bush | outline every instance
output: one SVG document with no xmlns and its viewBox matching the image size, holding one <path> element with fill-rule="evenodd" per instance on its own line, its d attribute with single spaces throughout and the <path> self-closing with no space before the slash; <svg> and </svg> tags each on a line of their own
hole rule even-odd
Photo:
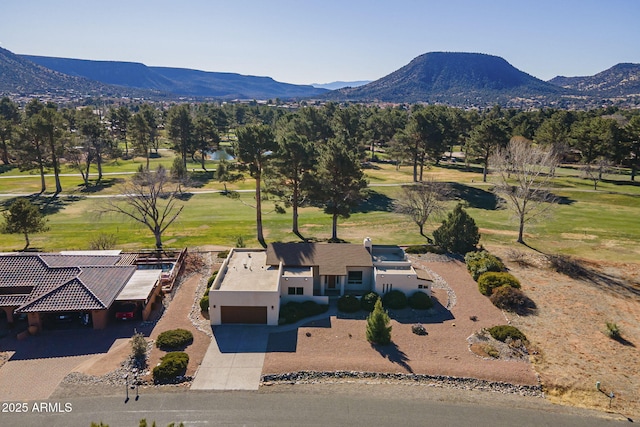
<svg viewBox="0 0 640 427">
<path fill-rule="evenodd" d="M 374 292 L 370 292 L 363 296 L 360 301 L 360 305 L 361 309 L 366 311 L 368 312 L 372 312 L 374 308 L 376 302 L 379 298 L 378 294 Z"/>
<path fill-rule="evenodd" d="M 177 349 L 185 347 L 193 342 L 193 335 L 190 331 L 183 329 L 176 329 L 163 332 L 159 335 L 156 341 L 156 347 L 163 349 Z"/>
<path fill-rule="evenodd" d="M 408 303 L 406 295 L 402 291 L 396 290 L 391 290 L 384 295 L 382 299 L 382 303 L 385 308 L 390 309 L 401 309 L 406 308 Z"/>
<path fill-rule="evenodd" d="M 388 345 L 391 341 L 391 333 L 392 327 L 389 325 L 390 319 L 386 311 L 383 309 L 381 300 L 377 300 L 375 304 L 374 309 L 367 318 L 366 335 L 367 340 L 371 343 L 382 345 Z"/>
<path fill-rule="evenodd" d="M 338 310 L 347 313 L 352 313 L 356 312 L 360 310 L 360 302 L 356 296 L 350 295 L 345 295 L 338 298 L 337 304 Z"/>
<path fill-rule="evenodd" d="M 429 309 L 433 307 L 433 302 L 429 296 L 425 293 L 421 291 L 415 291 L 408 299 L 408 304 L 411 308 L 419 310 L 424 310 Z"/>
<path fill-rule="evenodd" d="M 200 308 L 202 312 L 208 312 L 209 310 L 209 295 L 207 291 L 200 300 L 199 302 Z"/>
<path fill-rule="evenodd" d="M 145 363 L 147 350 L 147 341 L 142 333 L 135 333 L 132 337 L 130 342 L 132 349 L 132 355 L 138 365 L 142 365 Z"/>
<path fill-rule="evenodd" d="M 208 279 L 207 284 L 207 289 L 209 289 L 212 285 L 216 278 L 217 277 L 218 271 L 217 271 L 212 274 L 212 276 Z"/>
<path fill-rule="evenodd" d="M 443 254 L 447 252 L 438 246 L 434 245 L 413 245 L 415 246 L 410 246 L 406 248 L 405 252 L 411 254 L 424 254 L 426 253 Z"/>
<path fill-rule="evenodd" d="M 504 285 L 493 290 L 490 300 L 495 306 L 501 309 L 525 315 L 533 311 L 536 307 L 535 303 L 520 290 L 507 285 Z"/>
<path fill-rule="evenodd" d="M 328 310 L 328 305 L 320 305 L 313 301 L 295 302 L 291 301 L 281 307 L 279 315 L 279 324 L 285 324 L 294 323 L 304 318 L 324 313 Z"/>
<path fill-rule="evenodd" d="M 493 272 L 500 272 L 505 269 L 504 265 L 498 258 L 486 251 L 479 251 L 475 252 L 470 252 L 465 255 L 465 260 L 467 268 L 474 280 L 478 280 L 479 276 L 486 272 L 492 271 Z"/>
<path fill-rule="evenodd" d="M 225 259 L 227 258 L 229 254 L 229 250 L 223 250 L 225 251 L 220 251 L 217 256 L 217 258 L 221 259 Z"/>
<path fill-rule="evenodd" d="M 520 281 L 512 275 L 510 273 L 489 271 L 480 275 L 477 280 L 479 290 L 483 295 L 490 296 L 496 288 L 503 286 L 509 286 L 518 289 L 520 288 Z"/>
<path fill-rule="evenodd" d="M 488 329 L 488 331 L 493 338 L 504 343 L 508 337 L 513 340 L 517 340 L 526 341 L 526 336 L 518 329 L 512 326 L 508 325 L 499 325 Z"/>
<path fill-rule="evenodd" d="M 478 228 L 473 218 L 463 209 L 461 205 L 457 205 L 454 209 L 442 223 L 440 227 L 433 232 L 434 241 L 436 245 L 449 252 L 462 254 L 475 250 L 480 238 Z"/>
<path fill-rule="evenodd" d="M 618 340 L 621 338 L 621 333 L 617 324 L 612 322 L 606 322 L 606 333 L 608 337 L 613 339 Z"/>
<path fill-rule="evenodd" d="M 176 377 L 184 375 L 188 365 L 189 357 L 187 353 L 181 352 L 170 352 L 161 358 L 161 363 L 157 366 L 153 368 L 152 372 L 153 378 L 155 382 L 162 382 L 174 380 Z"/>
</svg>

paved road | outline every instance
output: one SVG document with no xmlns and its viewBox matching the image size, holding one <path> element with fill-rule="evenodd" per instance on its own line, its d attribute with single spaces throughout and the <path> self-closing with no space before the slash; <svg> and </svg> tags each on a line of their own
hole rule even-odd
<svg viewBox="0 0 640 427">
<path fill-rule="evenodd" d="M 226 425 L 268 425 L 272 426 L 293 425 L 318 426 L 460 426 L 489 427 L 510 426 L 552 426 L 581 427 L 619 425 L 616 421 L 547 411 L 509 407 L 496 408 L 461 403 L 441 402 L 429 399 L 427 390 L 422 398 L 395 396 L 379 396 L 373 390 L 346 395 L 328 393 L 322 394 L 306 394 L 293 391 L 266 393 L 245 391 L 229 392 L 193 392 L 141 395 L 139 400 L 135 400 L 135 394 L 126 404 L 123 397 L 104 397 L 84 398 L 50 401 L 59 405 L 47 408 L 57 413 L 38 413 L 33 410 L 33 402 L 28 402 L 28 413 L 0 413 L 0 425 L 25 427 L 42 425 L 68 427 L 78 426 L 87 427 L 92 421 L 120 427 L 136 427 L 140 419 L 146 418 L 150 425 L 154 419 L 159 427 L 163 427 L 172 422 L 183 422 L 187 426 Z M 36 402 L 36 408 L 41 409 L 40 403 Z"/>
</svg>

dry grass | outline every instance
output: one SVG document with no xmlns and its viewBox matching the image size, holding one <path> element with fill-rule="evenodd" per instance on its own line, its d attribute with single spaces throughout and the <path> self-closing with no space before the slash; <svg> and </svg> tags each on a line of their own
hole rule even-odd
<svg viewBox="0 0 640 427">
<path fill-rule="evenodd" d="M 581 259 L 565 258 L 560 261 L 561 268 L 568 270 L 566 275 L 553 269 L 541 254 L 532 251 L 519 254 L 504 248 L 490 247 L 491 251 L 501 257 L 513 274 L 521 280 L 523 290 L 538 306 L 537 315 L 525 317 L 511 316 L 512 324 L 521 329 L 540 351 L 533 361 L 548 395 L 555 402 L 608 410 L 609 398 L 604 394 L 613 391 L 615 395 L 611 410 L 626 415 L 640 416 L 640 393 L 638 388 L 640 376 L 640 309 L 640 264 L 607 262 L 597 262 Z M 606 322 L 615 322 L 621 329 L 623 339 L 615 341 L 605 334 Z M 601 382 L 601 392 L 596 389 L 596 382 Z"/>
</svg>

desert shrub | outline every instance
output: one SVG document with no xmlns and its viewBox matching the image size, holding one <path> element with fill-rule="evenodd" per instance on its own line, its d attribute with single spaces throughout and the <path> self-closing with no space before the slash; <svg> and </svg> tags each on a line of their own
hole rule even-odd
<svg viewBox="0 0 640 427">
<path fill-rule="evenodd" d="M 406 248 L 404 252 L 411 254 L 421 254 L 430 253 L 439 254 L 443 254 L 446 252 L 438 246 L 434 245 L 414 245 Z"/>
<path fill-rule="evenodd" d="M 374 308 L 375 304 L 375 302 L 379 299 L 379 295 L 377 293 L 373 292 L 369 292 L 361 298 L 360 303 L 360 308 L 368 312 L 372 312 Z"/>
<path fill-rule="evenodd" d="M 412 332 L 417 335 L 426 335 L 428 334 L 426 330 L 422 324 L 414 324 L 416 325 L 412 325 Z"/>
<path fill-rule="evenodd" d="M 612 322 L 606 322 L 606 332 L 607 336 L 613 339 L 617 340 L 621 338 L 621 333 L 617 324 Z"/>
<path fill-rule="evenodd" d="M 173 330 L 166 331 L 161 333 L 156 340 L 156 347 L 163 349 L 176 349 L 185 347 L 193 342 L 193 335 L 190 331 L 183 329 L 178 328 Z"/>
<path fill-rule="evenodd" d="M 391 290 L 384 295 L 382 299 L 382 303 L 385 308 L 390 309 L 402 309 L 406 307 L 408 303 L 406 295 L 402 291 L 398 290 Z"/>
<path fill-rule="evenodd" d="M 424 310 L 429 309 L 433 307 L 433 302 L 429 296 L 425 293 L 421 291 L 415 291 L 408 299 L 408 304 L 411 308 L 419 310 Z"/>
<path fill-rule="evenodd" d="M 208 279 L 207 284 L 207 289 L 209 289 L 212 285 L 216 278 L 217 277 L 218 271 L 217 271 L 212 274 L 212 276 Z"/>
<path fill-rule="evenodd" d="M 493 358 L 498 358 L 500 355 L 499 351 L 493 346 L 489 344 L 485 344 L 487 345 L 482 346 L 482 350 L 489 356 Z"/>
<path fill-rule="evenodd" d="M 478 251 L 476 252 L 470 252 L 465 255 L 465 261 L 467 268 L 473 279 L 477 281 L 479 276 L 489 271 L 496 272 L 500 272 L 505 269 L 504 265 L 498 258 L 486 251 Z"/>
<path fill-rule="evenodd" d="M 281 307 L 279 315 L 279 324 L 285 324 L 294 323 L 304 318 L 320 314 L 326 312 L 328 309 L 328 305 L 320 305 L 313 301 L 295 302 L 291 301 L 282 306 Z"/>
<path fill-rule="evenodd" d="M 508 286 L 519 289 L 520 287 L 520 281 L 512 275 L 510 273 L 489 271 L 480 275 L 477 280 L 479 291 L 484 295 L 488 296 L 492 294 L 493 290 L 502 286 Z"/>
<path fill-rule="evenodd" d="M 520 290 L 507 285 L 504 285 L 493 290 L 490 300 L 495 306 L 501 309 L 521 314 L 530 314 L 536 307 L 535 303 Z"/>
<path fill-rule="evenodd" d="M 171 352 L 163 356 L 159 365 L 153 368 L 152 372 L 153 378 L 155 382 L 161 382 L 170 381 L 179 376 L 183 376 L 185 373 L 188 365 L 189 357 L 187 353 L 181 352 Z"/>
<path fill-rule="evenodd" d="M 508 337 L 513 340 L 517 340 L 526 341 L 526 336 L 518 329 L 510 325 L 500 325 L 489 328 L 488 331 L 493 338 L 504 343 Z"/>
<path fill-rule="evenodd" d="M 202 312 L 208 312 L 209 310 L 209 294 L 207 293 L 205 293 L 199 302 L 200 308 Z"/>
<path fill-rule="evenodd" d="M 145 363 L 146 358 L 147 348 L 147 341 L 142 333 L 135 333 L 132 337 L 130 342 L 132 350 L 132 355 L 137 364 L 141 365 Z"/>
<path fill-rule="evenodd" d="M 338 310 L 347 313 L 352 313 L 356 312 L 360 310 L 360 302 L 356 296 L 350 295 L 345 295 L 338 298 L 337 304 Z"/>
</svg>

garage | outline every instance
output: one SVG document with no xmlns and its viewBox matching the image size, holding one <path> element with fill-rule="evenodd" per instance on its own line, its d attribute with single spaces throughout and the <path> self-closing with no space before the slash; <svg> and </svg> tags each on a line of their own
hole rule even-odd
<svg viewBox="0 0 640 427">
<path fill-rule="evenodd" d="M 267 306 L 221 306 L 221 323 L 226 324 L 267 324 Z"/>
</svg>

